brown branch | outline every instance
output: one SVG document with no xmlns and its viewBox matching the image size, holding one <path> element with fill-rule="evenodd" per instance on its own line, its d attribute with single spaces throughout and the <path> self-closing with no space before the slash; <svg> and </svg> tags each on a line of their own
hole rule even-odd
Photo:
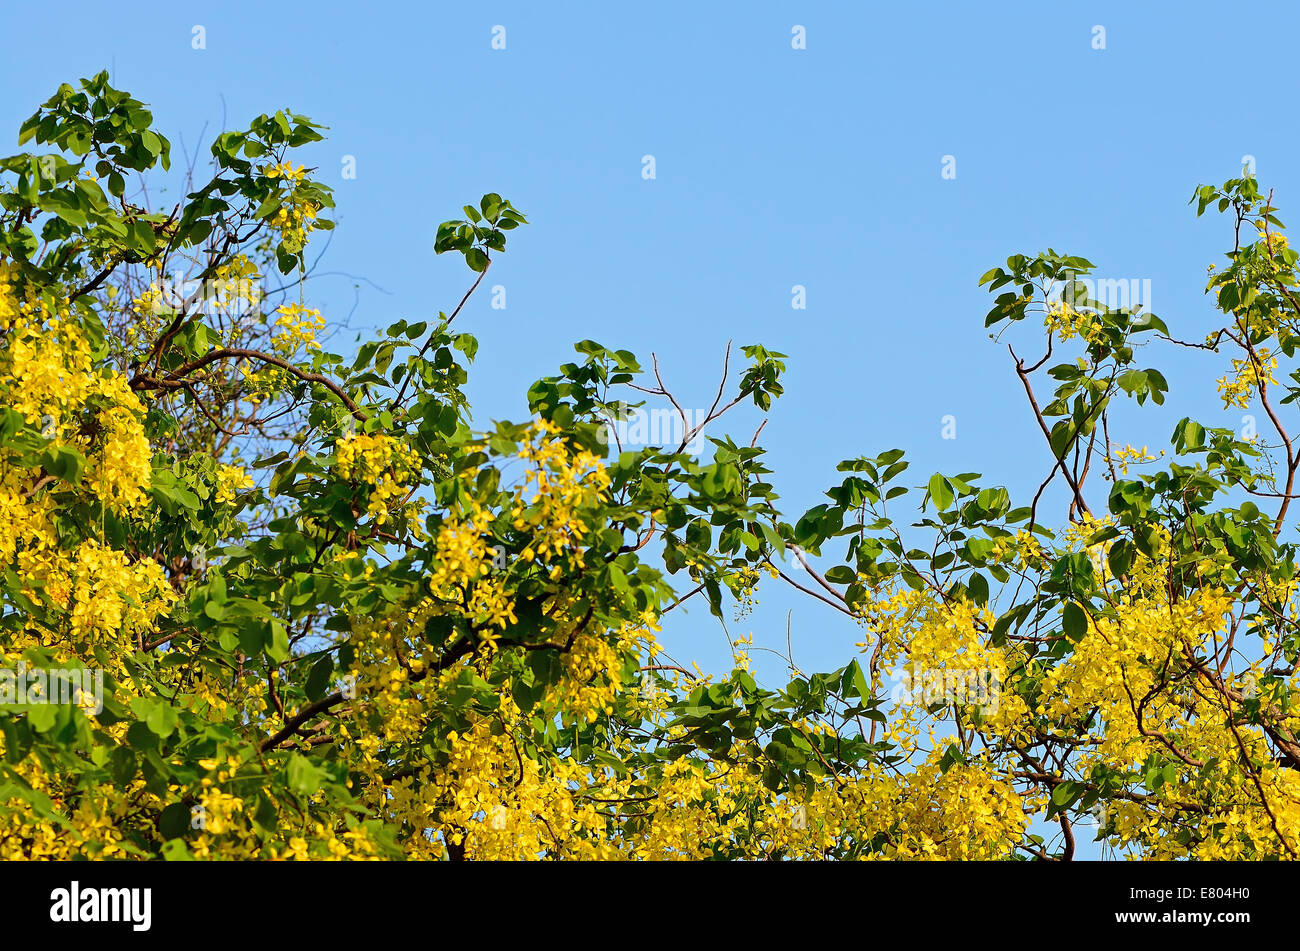
<svg viewBox="0 0 1300 951">
<path fill-rule="evenodd" d="M 257 360 L 279 367 L 302 381 L 320 384 L 334 394 L 357 420 L 363 422 L 367 419 L 365 414 L 337 383 L 320 374 L 300 369 L 282 358 L 262 351 L 240 348 L 221 348 L 211 351 L 173 371 L 163 378 L 140 374 L 132 378 L 130 386 L 134 390 L 158 389 L 171 390 L 184 389 L 191 385 L 184 377 L 193 372 L 219 360 L 228 358 Z"/>
<path fill-rule="evenodd" d="M 1043 417 L 1022 359 L 1017 356 L 1009 345 L 1011 354 L 1015 360 L 1015 368 L 1024 388 L 1038 424 L 1048 443 L 1049 448 L 1056 459 L 1056 468 L 1060 468 L 1074 495 L 1074 500 L 1083 514 L 1091 515 L 1091 511 L 1081 494 L 1079 487 L 1064 462 L 1064 454 L 1057 456 L 1051 442 L 1051 434 Z"/>
</svg>

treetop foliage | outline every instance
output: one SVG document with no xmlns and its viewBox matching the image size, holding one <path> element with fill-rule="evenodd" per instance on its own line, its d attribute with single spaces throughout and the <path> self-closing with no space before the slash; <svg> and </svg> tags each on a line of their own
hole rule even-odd
<svg viewBox="0 0 1300 951">
<path fill-rule="evenodd" d="M 0 159 L 0 637 L 9 679 L 0 678 L 0 857 L 189 858 L 1071 858 L 1082 830 L 1118 851 L 1153 857 L 1293 858 L 1300 842 L 1295 541 L 1287 518 L 1300 457 L 1283 417 L 1300 392 L 1297 261 L 1270 200 L 1250 176 L 1196 190 L 1194 204 L 1230 217 L 1234 246 L 1207 285 L 1224 325 L 1203 341 L 1181 341 L 1162 318 L 1092 300 L 1077 290 L 1091 263 L 1058 253 L 1013 256 L 980 279 L 996 295 L 985 325 L 1000 335 L 1035 329 L 1045 353 L 1011 360 L 1046 450 L 1042 489 L 1022 501 L 973 472 L 910 477 L 902 449 L 844 459 L 819 505 L 784 514 L 757 434 L 732 437 L 719 421 L 737 404 L 768 411 L 782 394 L 786 355 L 753 344 L 726 354 L 717 398 L 703 420 L 691 422 L 653 364 L 587 339 L 555 374 L 526 386 L 531 419 L 476 429 L 463 390 L 479 346 L 456 318 L 525 215 L 492 193 L 437 229 L 433 251 L 463 257 L 473 284 L 449 314 L 393 324 L 346 355 L 327 350 L 329 322 L 305 300 L 308 242 L 331 224 L 332 192 L 292 157 L 323 128 L 284 110 L 214 139 L 207 182 L 188 170 L 184 201 L 151 211 L 139 176 L 171 168 L 171 149 L 146 107 L 100 75 L 57 91 L 19 130 L 37 150 Z M 746 613 L 760 584 L 788 584 L 861 626 L 861 654 L 833 672 L 792 671 L 785 685 L 760 684 L 741 638 L 732 670 L 710 675 L 667 656 L 657 637 L 684 601 Z M 1161 404 L 1172 395 L 1151 354 L 1167 346 L 1234 354 L 1218 387 L 1226 406 L 1261 406 L 1272 436 L 1179 421 L 1164 459 L 1112 438 L 1112 401 Z M 670 403 L 686 426 L 680 446 L 612 446 L 609 433 L 647 398 Z M 58 670 L 103 679 L 74 702 L 50 702 Z M 1044 492 L 1057 480 L 1069 493 L 1065 512 L 1043 511 Z M 39 671 L 44 696 L 12 692 Z"/>
</svg>

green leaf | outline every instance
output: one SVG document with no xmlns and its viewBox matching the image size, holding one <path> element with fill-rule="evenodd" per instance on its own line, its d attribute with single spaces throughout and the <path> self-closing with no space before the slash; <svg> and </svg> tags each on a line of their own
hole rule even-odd
<svg viewBox="0 0 1300 951">
<path fill-rule="evenodd" d="M 271 638 L 266 647 L 267 656 L 278 663 L 287 659 L 289 655 L 289 647 L 287 631 L 284 625 L 277 619 L 272 619 L 270 623 L 271 631 Z"/>
<path fill-rule="evenodd" d="M 940 473 L 935 473 L 930 479 L 928 485 L 929 493 L 938 511 L 945 511 L 952 505 L 954 498 L 953 491 L 948 481 Z"/>
<path fill-rule="evenodd" d="M 175 839 L 185 835 L 191 828 L 191 814 L 190 809 L 180 802 L 173 802 L 163 809 L 159 817 L 158 824 L 159 831 L 165 838 Z"/>
<path fill-rule="evenodd" d="M 170 736 L 175 730 L 179 723 L 179 716 L 175 708 L 164 701 L 155 701 L 152 709 L 146 717 L 146 724 L 153 733 L 162 738 Z"/>
<path fill-rule="evenodd" d="M 303 755 L 296 752 L 291 755 L 287 769 L 287 778 L 290 790 L 299 795 L 306 796 L 317 792 L 327 776 L 325 772 Z"/>
<path fill-rule="evenodd" d="M 1072 643 L 1078 643 L 1087 634 L 1087 614 L 1081 606 L 1074 602 L 1067 602 L 1064 606 L 1062 616 L 1063 633 Z"/>
<path fill-rule="evenodd" d="M 41 464 L 48 473 L 71 484 L 80 484 L 86 461 L 80 452 L 66 446 L 59 445 L 50 447 L 41 457 Z"/>
</svg>

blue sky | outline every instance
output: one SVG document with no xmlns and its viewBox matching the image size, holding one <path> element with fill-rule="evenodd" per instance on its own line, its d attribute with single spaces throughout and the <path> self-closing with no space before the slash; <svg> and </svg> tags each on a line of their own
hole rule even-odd
<svg viewBox="0 0 1300 951">
<path fill-rule="evenodd" d="M 485 282 L 507 288 L 505 311 L 478 296 L 459 321 L 482 342 L 469 390 L 479 419 L 524 417 L 527 385 L 573 356 L 572 343 L 585 338 L 659 358 L 666 380 L 690 408 L 711 403 L 725 342 L 760 343 L 789 355 L 788 387 L 763 435 L 788 513 L 817 504 L 840 459 L 905 447 L 917 486 L 932 472 L 979 471 L 1026 502 L 1050 464 L 1003 347 L 990 341 L 981 321 L 990 303 L 977 278 L 1012 253 L 1054 249 L 1091 258 L 1103 277 L 1151 280 L 1154 308 L 1180 337 L 1198 339 L 1211 326 L 1204 271 L 1232 243 L 1228 222 L 1187 207 L 1194 186 L 1234 177 L 1249 154 L 1286 215 L 1296 188 L 1296 127 L 1277 99 L 1294 79 L 1288 47 L 1300 18 L 1292 4 L 1252 4 L 1247 14 L 1204 3 L 966 3 L 888 4 L 797 2 L 606 4 L 337 2 L 275 5 L 238 1 L 24 4 L 7 11 L 10 40 L 0 61 L 0 124 L 12 132 L 57 85 L 111 66 L 116 84 L 148 103 L 175 148 L 205 149 L 224 117 L 232 128 L 284 106 L 330 126 L 329 139 L 303 155 L 336 190 L 338 231 L 310 296 L 358 330 L 450 310 L 469 283 L 463 263 L 431 253 L 435 226 L 487 191 L 500 192 L 529 217 Z M 806 669 L 833 669 L 851 659 L 860 631 L 828 608 L 768 586 L 755 613 L 729 629 L 783 649 L 789 610 L 796 660 Z M 1236 426 L 1213 390 L 1226 358 L 1163 350 L 1151 355 L 1172 383 L 1168 405 L 1128 415 L 1121 441 L 1161 446 L 1181 415 Z M 714 670 L 727 662 L 727 644 L 702 605 L 666 630 L 675 654 Z M 741 412 L 729 428 L 747 441 L 757 418 Z M 956 416 L 957 439 L 940 438 L 943 415 Z M 793 285 L 806 287 L 807 310 L 791 309 Z M 793 26 L 806 28 L 806 50 L 791 49 Z M 644 154 L 655 156 L 656 179 L 641 178 Z M 355 156 L 356 180 L 340 177 L 345 155 Z M 943 156 L 955 157 L 956 178 L 941 178 Z M 495 25 L 505 26 L 506 49 L 491 48 Z M 194 26 L 204 27 L 207 49 L 192 49 Z M 1105 27 L 1106 49 L 1093 49 L 1094 26 Z M 782 662 L 759 660 L 778 679 Z"/>
</svg>

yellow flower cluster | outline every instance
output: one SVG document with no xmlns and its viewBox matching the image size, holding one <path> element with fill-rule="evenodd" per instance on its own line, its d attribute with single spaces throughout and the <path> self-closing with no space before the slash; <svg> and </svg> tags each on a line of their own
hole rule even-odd
<svg viewBox="0 0 1300 951">
<path fill-rule="evenodd" d="M 736 573 L 733 583 L 733 592 L 738 600 L 733 619 L 739 621 L 750 614 L 758 603 L 756 591 L 760 578 L 760 573 L 755 568 L 747 566 Z"/>
<path fill-rule="evenodd" d="M 9 309 L 13 315 L 0 321 L 0 333 L 4 333 L 5 347 L 0 356 L 0 371 L 5 377 L 7 403 L 31 424 L 39 424 L 47 438 L 59 432 L 67 432 L 80 424 L 79 414 L 98 383 L 92 372 L 89 345 L 70 319 L 66 308 L 54 313 L 44 300 L 11 302 L 10 307 L 0 306 L 0 314 Z"/>
<path fill-rule="evenodd" d="M 1258 366 L 1255 360 L 1249 358 L 1244 360 L 1232 359 L 1232 372 L 1216 382 L 1225 407 L 1248 408 L 1250 400 L 1260 385 L 1277 385 L 1271 372 L 1278 367 L 1278 361 L 1266 347 L 1258 350 Z"/>
<path fill-rule="evenodd" d="M 243 811 L 243 799 L 226 794 L 216 788 L 207 788 L 200 797 L 202 823 L 200 828 L 213 835 L 219 835 L 229 830 L 233 824 L 236 814 Z"/>
<path fill-rule="evenodd" d="M 55 594 L 56 586 L 68 581 L 67 598 L 56 598 L 62 606 L 70 608 L 70 635 L 75 643 L 116 642 L 120 648 L 130 650 L 123 640 L 149 628 L 159 614 L 167 610 L 177 597 L 160 566 L 153 561 L 143 560 L 132 563 L 126 553 L 105 547 L 94 541 L 87 541 L 76 551 L 65 574 L 56 568 L 46 578 L 47 591 Z"/>
<path fill-rule="evenodd" d="M 388 435 L 353 434 L 336 441 L 336 470 L 342 478 L 368 484 L 370 488 L 366 509 L 378 525 L 385 524 L 391 516 L 394 503 L 410 493 L 406 481 L 416 469 L 418 459 L 410 448 Z"/>
<path fill-rule="evenodd" d="M 302 181 L 306 174 L 306 167 L 301 165 L 296 167 L 290 162 L 281 162 L 266 167 L 264 171 L 267 177 L 273 179 L 280 178 L 294 186 Z"/>
<path fill-rule="evenodd" d="M 82 436 L 75 441 L 91 462 L 86 482 L 94 487 L 96 496 L 110 507 L 118 511 L 140 508 L 146 498 L 144 490 L 150 483 L 152 450 L 144 433 L 138 406 L 130 406 L 136 401 L 126 388 L 125 380 L 116 377 L 104 382 L 100 394 L 115 393 L 120 403 L 98 414 L 97 423 L 102 429 L 96 437 Z"/>
<path fill-rule="evenodd" d="M 995 539 L 988 561 L 1028 568 L 1040 565 L 1045 556 L 1040 543 L 1033 533 L 1022 529 L 1013 536 Z"/>
<path fill-rule="evenodd" d="M 7 346 L 0 353 L 0 399 L 25 417 L 51 443 L 85 459 L 83 476 L 71 484 L 18 465 L 15 458 L 0 452 L 0 556 L 34 586 L 65 607 L 75 602 L 70 619 L 72 642 L 85 642 L 128 635 L 149 622 L 175 598 L 157 565 L 88 541 L 75 550 L 65 552 L 53 527 L 50 491 L 71 489 L 120 513 L 137 509 L 144 503 L 152 472 L 152 451 L 142 427 L 143 407 L 120 375 L 92 370 L 88 344 L 71 319 L 69 311 L 36 299 L 19 299 L 12 267 L 0 263 L 0 332 Z"/>
<path fill-rule="evenodd" d="M 45 438 L 79 452 L 86 459 L 85 487 L 108 506 L 120 512 L 140 506 L 150 479 L 152 452 L 141 425 L 145 410 L 122 376 L 109 372 L 92 371 L 89 345 L 64 307 L 54 308 L 40 298 L 20 301 L 14 295 L 11 266 L 0 264 L 0 330 L 6 345 L 0 356 L 0 390 L 6 404 L 24 416 Z"/>
<path fill-rule="evenodd" d="M 1102 332 L 1101 324 L 1094 315 L 1077 309 L 1064 299 L 1047 302 L 1044 326 L 1061 341 L 1065 342 L 1077 336 L 1089 343 L 1099 342 Z"/>
<path fill-rule="evenodd" d="M 236 254 L 214 270 L 214 279 L 217 283 L 217 290 L 225 307 L 229 308 L 242 299 L 255 306 L 261 301 L 263 294 L 260 284 L 261 276 L 255 263 L 244 254 Z"/>
<path fill-rule="evenodd" d="M 315 227 L 315 220 L 320 210 L 320 204 L 301 195 L 300 186 L 306 175 L 305 167 L 300 166 L 295 169 L 290 162 L 282 162 L 263 169 L 268 178 L 283 180 L 289 187 L 283 204 L 269 220 L 270 225 L 280 232 L 282 241 L 286 249 L 293 254 L 299 253 L 306 245 L 308 236 Z"/>
<path fill-rule="evenodd" d="M 288 358 L 305 349 L 319 349 L 316 335 L 326 327 L 325 319 L 319 310 L 304 307 L 298 304 L 288 304 L 278 308 L 274 324 L 276 332 L 272 340 L 273 347 L 282 356 Z"/>
<path fill-rule="evenodd" d="M 1153 461 L 1159 457 L 1151 454 L 1145 445 L 1140 449 L 1136 449 L 1131 445 L 1127 445 L 1122 448 L 1116 449 L 1111 453 L 1110 461 L 1117 466 L 1121 473 L 1127 474 L 1130 465 Z"/>
<path fill-rule="evenodd" d="M 491 522 L 490 513 L 475 511 L 475 522 L 463 522 L 454 518 L 448 519 L 440 526 L 436 540 L 439 559 L 430 576 L 429 589 L 436 594 L 460 602 L 466 615 L 471 618 L 489 647 L 495 643 L 500 631 L 517 622 L 513 600 L 501 577 L 492 577 L 495 553 L 487 544 L 479 525 L 486 527 Z"/>
<path fill-rule="evenodd" d="M 129 306 L 132 313 L 139 319 L 147 323 L 151 323 L 155 317 L 168 309 L 164 301 L 165 296 L 164 291 L 156 282 L 151 282 L 149 287 L 138 296 L 134 298 Z"/>
<path fill-rule="evenodd" d="M 56 529 L 56 516 L 67 505 L 100 505 L 119 514 L 141 515 L 152 476 L 152 451 L 143 429 L 144 408 L 121 375 L 93 367 L 89 346 L 66 302 L 23 293 L 16 269 L 0 261 L 0 403 L 16 410 L 54 451 L 79 455 L 85 463 L 79 475 L 57 478 L 6 450 L 0 450 L 0 569 L 14 573 L 29 600 L 52 610 L 28 617 L 23 627 L 10 631 L 0 649 L 3 663 L 10 668 L 30 650 L 43 649 L 59 664 L 95 668 L 117 679 L 119 692 L 131 690 L 126 663 L 178 598 L 162 566 L 144 555 L 115 548 L 93 535 L 77 542 Z M 77 790 L 76 778 L 49 771 L 39 758 L 28 756 L 12 769 L 62 817 L 57 824 L 33 809 L 29 801 L 7 796 L 0 814 L 0 857 L 127 857 L 134 853 L 126 835 L 142 810 L 159 804 L 138 779 L 121 788 L 108 784 Z M 118 742 L 125 743 L 126 722 L 99 725 Z"/>
<path fill-rule="evenodd" d="M 626 641 L 618 646 L 611 644 L 606 636 L 591 632 L 584 632 L 577 637 L 572 646 L 563 656 L 564 676 L 547 697 L 548 705 L 561 709 L 562 719 L 595 722 L 601 713 L 613 714 L 613 703 L 622 686 L 621 668 L 622 660 L 621 654 L 627 651 L 629 645 Z"/>
<path fill-rule="evenodd" d="M 528 464 L 522 485 L 517 488 L 509 520 L 516 530 L 529 533 L 531 541 L 520 557 L 528 561 L 542 561 L 578 549 L 589 528 L 577 512 L 597 505 L 609 487 L 610 479 L 599 459 L 587 450 L 574 450 L 558 437 L 559 428 L 543 419 L 534 424 L 530 439 L 519 449 L 519 457 Z"/>
<path fill-rule="evenodd" d="M 1264 222 L 1258 220 L 1255 224 L 1259 234 L 1259 243 L 1265 245 L 1271 254 L 1276 254 L 1288 248 L 1289 244 L 1285 235 L 1277 231 L 1266 232 Z"/>
<path fill-rule="evenodd" d="M 253 481 L 246 471 L 238 466 L 219 464 L 217 468 L 217 475 L 214 498 L 219 505 L 233 501 L 239 492 L 253 487 Z"/>
</svg>

